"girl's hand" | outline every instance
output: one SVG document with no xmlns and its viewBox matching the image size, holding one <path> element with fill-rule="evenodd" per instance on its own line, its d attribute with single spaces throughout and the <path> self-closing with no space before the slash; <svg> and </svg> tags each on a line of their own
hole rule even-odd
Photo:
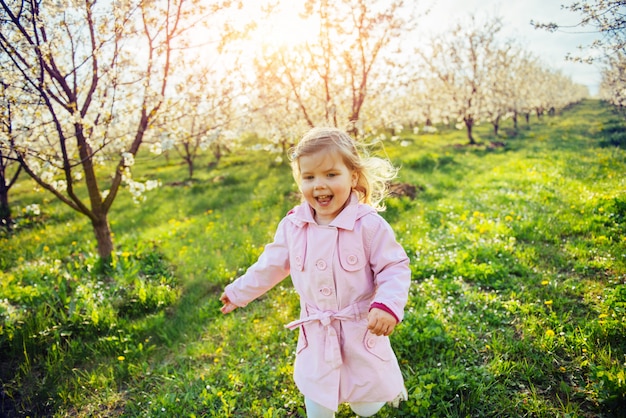
<svg viewBox="0 0 626 418">
<path fill-rule="evenodd" d="M 368 315 L 368 329 L 374 334 L 379 336 L 382 335 L 388 336 L 392 333 L 397 323 L 397 322 L 393 315 L 383 310 L 376 308 L 372 308 Z"/>
<path fill-rule="evenodd" d="M 220 298 L 220 300 L 223 304 L 223 305 L 220 310 L 224 314 L 230 313 L 231 312 L 237 308 L 237 305 L 233 304 L 225 293 L 223 293 Z"/>
</svg>

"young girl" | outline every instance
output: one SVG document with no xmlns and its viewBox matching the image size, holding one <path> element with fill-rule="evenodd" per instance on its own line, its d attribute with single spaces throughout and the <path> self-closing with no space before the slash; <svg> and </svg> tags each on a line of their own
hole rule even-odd
<svg viewBox="0 0 626 418">
<path fill-rule="evenodd" d="M 290 275 L 300 298 L 301 310 L 300 319 L 286 325 L 291 329 L 299 328 L 294 375 L 295 382 L 305 397 L 307 416 L 311 418 L 333 417 L 340 403 L 347 402 L 358 416 L 373 416 L 388 402 L 396 405 L 407 397 L 403 378 L 388 337 L 402 318 L 411 279 L 408 256 L 396 240 L 388 223 L 376 213 L 385 192 L 386 183 L 397 173 L 387 160 L 376 158 L 361 158 L 352 139 L 345 132 L 332 128 L 314 128 L 304 136 L 292 154 L 293 175 L 302 194 L 303 202 L 288 213 L 278 226 L 273 243 L 267 245 L 256 263 L 241 277 L 226 287 L 221 299 L 223 314 L 244 306 Z"/>
</svg>

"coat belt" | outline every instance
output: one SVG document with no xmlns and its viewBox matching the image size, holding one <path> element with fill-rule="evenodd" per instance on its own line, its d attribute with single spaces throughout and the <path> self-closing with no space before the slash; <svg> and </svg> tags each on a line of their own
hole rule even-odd
<svg viewBox="0 0 626 418">
<path fill-rule="evenodd" d="M 350 305 L 339 311 L 322 311 L 313 306 L 306 304 L 308 316 L 291 322 L 286 325 L 286 328 L 293 330 L 305 324 L 319 321 L 325 329 L 326 333 L 324 345 L 324 353 L 325 361 L 331 364 L 332 368 L 338 368 L 343 364 L 340 346 L 339 338 L 335 329 L 331 324 L 333 320 L 348 321 L 358 321 L 366 317 L 369 311 L 370 301 L 362 301 Z"/>
</svg>

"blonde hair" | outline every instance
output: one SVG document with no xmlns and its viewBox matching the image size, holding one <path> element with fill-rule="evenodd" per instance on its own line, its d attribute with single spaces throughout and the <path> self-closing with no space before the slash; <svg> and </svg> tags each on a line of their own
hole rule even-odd
<svg viewBox="0 0 626 418">
<path fill-rule="evenodd" d="M 369 156 L 364 146 L 358 144 L 345 132 L 339 129 L 330 127 L 316 127 L 307 132 L 293 149 L 290 155 L 293 176 L 296 182 L 300 185 L 300 174 L 299 157 L 311 155 L 323 150 L 333 150 L 339 153 L 347 167 L 357 173 L 358 177 L 357 183 L 353 190 L 357 192 L 360 202 L 365 203 L 380 211 L 385 209 L 383 201 L 388 191 L 388 182 L 395 178 L 398 170 L 386 159 Z M 359 147 L 363 157 L 359 152 Z"/>
</svg>

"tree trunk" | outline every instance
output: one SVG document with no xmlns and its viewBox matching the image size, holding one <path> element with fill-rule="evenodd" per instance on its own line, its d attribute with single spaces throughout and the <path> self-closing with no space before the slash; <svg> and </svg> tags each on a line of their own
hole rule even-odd
<svg viewBox="0 0 626 418">
<path fill-rule="evenodd" d="M 187 164 L 188 168 L 188 174 L 189 180 L 192 180 L 193 179 L 194 169 L 194 162 L 192 157 L 186 157 L 185 160 Z"/>
<path fill-rule="evenodd" d="M 110 264 L 114 247 L 110 227 L 108 222 L 108 218 L 106 214 L 102 214 L 92 219 L 92 226 L 96 236 L 98 253 L 104 266 Z"/>
<path fill-rule="evenodd" d="M 517 112 L 514 112 L 512 117 L 514 125 L 514 130 L 517 131 L 518 129 L 518 116 Z"/>
<path fill-rule="evenodd" d="M 544 113 L 544 111 L 543 107 L 537 107 L 535 110 L 536 115 L 539 121 L 540 120 L 541 120 Z"/>
<path fill-rule="evenodd" d="M 13 222 L 11 214 L 11 209 L 9 203 L 9 191 L 16 182 L 22 169 L 22 165 L 18 165 L 17 169 L 10 178 L 7 177 L 8 169 L 7 171 L 8 160 L 5 160 L 2 154 L 0 152 L 0 226 L 3 226 L 10 230 Z"/>
<path fill-rule="evenodd" d="M 476 145 L 476 141 L 473 137 L 473 131 L 472 133 L 474 121 L 473 123 L 473 118 L 466 118 L 468 119 L 464 119 L 464 120 L 466 127 L 467 135 L 469 140 L 469 144 L 472 145 Z"/>
<path fill-rule="evenodd" d="M 492 122 L 494 130 L 494 134 L 497 138 L 498 135 L 499 129 L 499 123 L 500 117 L 498 117 Z"/>
<path fill-rule="evenodd" d="M 6 227 L 7 229 L 11 229 L 11 221 L 12 223 L 11 214 L 11 209 L 9 204 L 8 193 L 8 188 L 4 185 L 0 183 L 0 226 Z"/>
<path fill-rule="evenodd" d="M 216 166 L 220 161 L 222 156 L 222 151 L 221 147 L 219 143 L 217 143 L 213 149 L 213 154 L 216 162 Z"/>
</svg>

